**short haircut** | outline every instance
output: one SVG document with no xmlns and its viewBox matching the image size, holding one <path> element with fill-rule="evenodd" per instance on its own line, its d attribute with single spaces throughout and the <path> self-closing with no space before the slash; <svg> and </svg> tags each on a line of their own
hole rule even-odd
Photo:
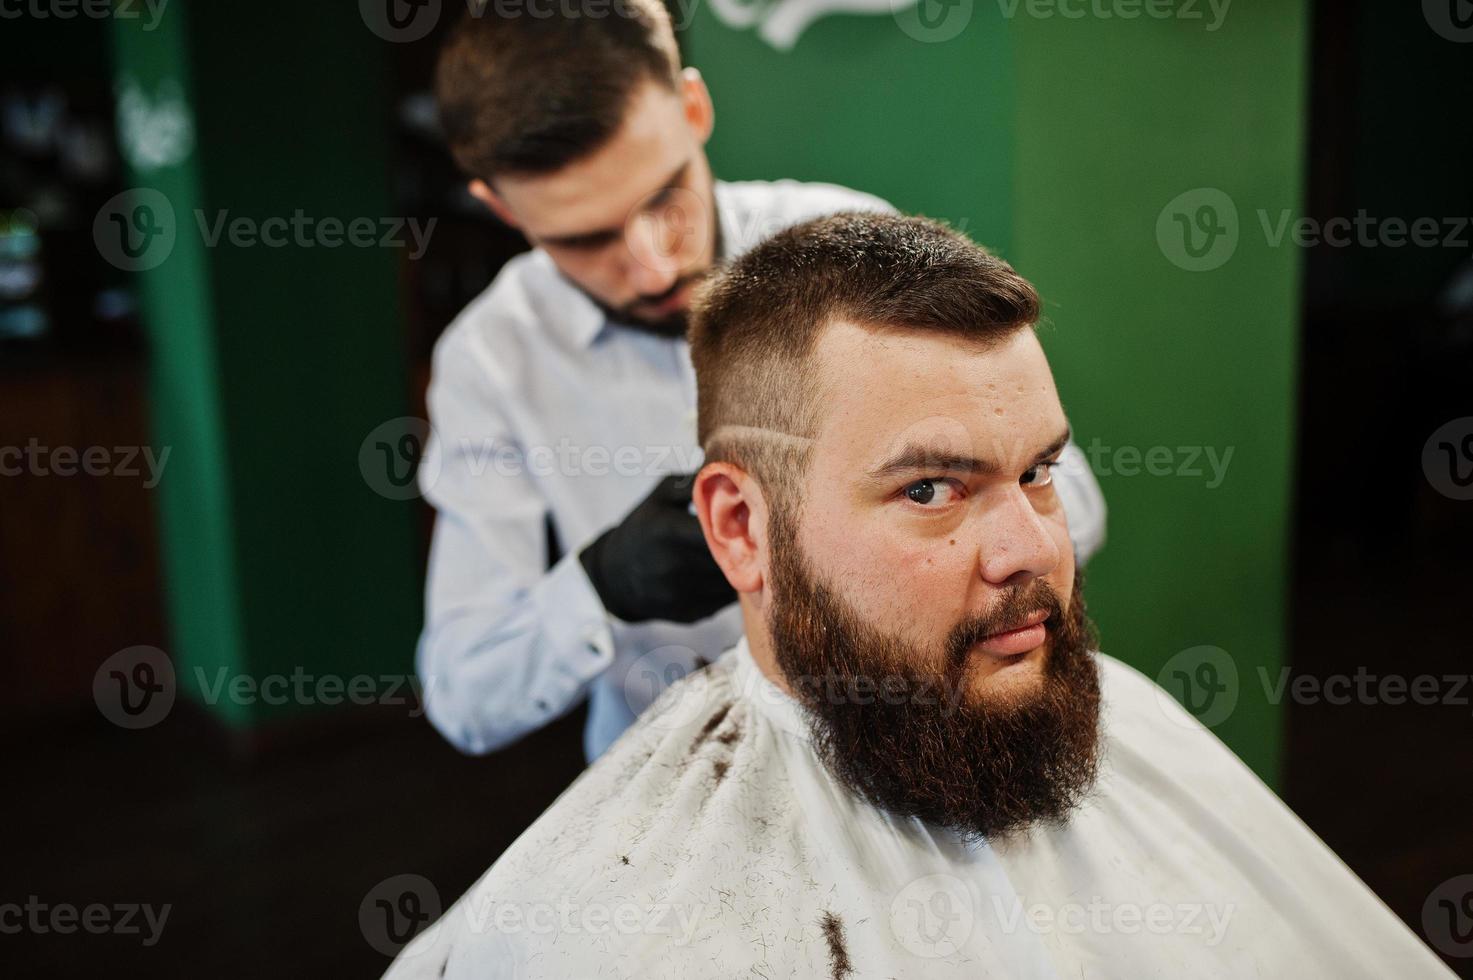
<svg viewBox="0 0 1473 980">
<path fill-rule="evenodd" d="M 822 330 L 837 319 L 872 327 L 941 333 L 972 345 L 992 346 L 1038 320 L 1041 305 L 1033 287 L 1006 263 L 956 231 L 931 219 L 868 212 L 839 214 L 795 225 L 760 244 L 705 283 L 693 306 L 689 340 L 698 383 L 698 436 L 708 462 L 731 461 L 754 475 L 766 493 L 780 497 L 779 506 L 796 506 L 796 484 L 809 464 L 809 440 L 818 434 L 823 397 L 811 357 Z"/>
<path fill-rule="evenodd" d="M 533 3 L 503 12 L 498 2 L 470 8 L 454 28 L 441 51 L 436 74 L 436 91 L 441 126 L 455 161 L 470 176 L 488 180 L 501 175 L 533 176 L 552 173 L 597 151 L 616 133 L 634 92 L 650 79 L 677 91 L 681 63 L 669 14 L 659 0 L 614 0 L 599 17 L 577 8 L 570 12 L 549 6 L 533 16 Z"/>
</svg>

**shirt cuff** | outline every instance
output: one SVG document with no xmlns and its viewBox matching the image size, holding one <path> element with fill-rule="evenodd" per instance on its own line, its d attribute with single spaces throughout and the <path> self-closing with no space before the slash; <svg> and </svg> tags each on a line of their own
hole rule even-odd
<svg viewBox="0 0 1473 980">
<path fill-rule="evenodd" d="M 539 725 L 579 700 L 588 684 L 612 665 L 615 650 L 610 619 L 575 551 L 562 557 L 545 576 L 539 588 L 538 612 L 546 644 L 544 664 L 548 672 L 547 683 L 537 687 L 550 693 L 553 701 L 540 700 L 533 705 Z"/>
</svg>

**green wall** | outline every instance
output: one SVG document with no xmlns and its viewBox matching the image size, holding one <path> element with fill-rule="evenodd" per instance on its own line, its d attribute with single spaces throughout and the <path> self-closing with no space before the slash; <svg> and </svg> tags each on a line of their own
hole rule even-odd
<svg viewBox="0 0 1473 980">
<path fill-rule="evenodd" d="M 790 178 L 840 183 L 880 195 L 904 210 L 946 219 L 995 249 L 1007 251 L 1011 241 L 1015 82 L 1010 42 L 998 23 L 983 24 L 981 7 L 970 31 L 950 43 L 921 43 L 902 31 L 890 16 L 829 16 L 812 23 L 792 51 L 778 52 L 752 32 L 725 27 L 702 3 L 684 40 L 688 62 L 701 70 L 713 94 L 717 122 L 709 152 L 718 175 L 726 179 Z"/>
<path fill-rule="evenodd" d="M 160 486 L 164 556 L 176 667 L 182 696 L 203 700 L 197 669 L 209 684 L 243 675 L 254 683 L 300 671 L 311 678 L 413 673 L 412 654 L 420 616 L 413 505 L 376 494 L 359 468 L 359 445 L 381 423 L 409 414 L 404 343 L 397 282 L 401 251 L 390 247 L 290 243 L 282 247 L 208 239 L 198 224 L 245 218 L 257 225 L 269 219 L 391 219 L 388 60 L 384 44 L 330 4 L 293 7 L 289 19 L 273 8 L 236 0 L 187 5 L 179 0 L 150 31 L 127 19 L 114 22 L 117 77 L 156 100 L 177 85 L 194 127 L 193 150 L 183 159 L 161 167 L 133 167 L 133 186 L 161 191 L 173 207 L 175 240 L 166 260 L 136 275 L 151 344 L 156 442 L 173 447 L 170 468 Z M 321 707 L 338 690 L 274 705 L 257 696 L 219 699 L 208 707 L 236 728 Z M 379 694 L 404 691 L 378 683 Z"/>
<path fill-rule="evenodd" d="M 1275 680 L 1286 661 L 1289 516 L 1295 406 L 1299 253 L 1286 242 L 1271 248 L 1255 212 L 1300 211 L 1307 55 L 1306 4 L 1296 1 L 1231 8 L 1218 32 L 1171 21 L 1020 20 L 1016 26 L 1019 103 L 1016 156 L 1016 264 L 1039 284 L 1055 327 L 1045 339 L 1080 445 L 1198 447 L 1232 453 L 1219 486 L 1191 476 L 1099 476 L 1110 506 L 1110 543 L 1091 567 L 1090 596 L 1105 650 L 1155 676 L 1171 658 L 1202 645 L 1226 650 L 1239 681 L 1226 702 L 1201 700 L 1217 733 L 1271 783 L 1278 777 L 1283 711 L 1268 701 L 1259 668 Z M 1169 202 L 1200 187 L 1222 189 L 1238 209 L 1239 245 L 1218 268 L 1190 272 L 1171 261 L 1157 238 L 1158 221 Z M 1189 653 L 1183 666 L 1191 674 L 1199 665 Z"/>
<path fill-rule="evenodd" d="M 1037 283 L 1048 305 L 1045 340 L 1079 444 L 1087 450 L 1097 440 L 1097 474 L 1110 505 L 1109 542 L 1089 568 L 1089 601 L 1106 651 L 1171 684 L 1169 665 L 1191 677 L 1208 661 L 1218 692 L 1180 690 L 1238 753 L 1271 783 L 1278 778 L 1282 713 L 1266 696 L 1259 669 L 1274 679 L 1285 661 L 1288 523 L 1294 414 L 1299 260 L 1293 247 L 1269 247 L 1254 212 L 1299 209 L 1307 44 L 1304 0 L 1230 7 L 1215 29 L 1204 19 L 1065 18 L 1053 7 L 922 0 L 933 21 L 951 10 L 966 27 L 919 40 L 911 14 L 835 14 L 816 20 L 787 52 L 723 23 L 703 4 L 686 37 L 688 56 L 710 82 L 718 116 L 710 153 L 717 173 L 728 179 L 790 177 L 833 180 L 880 194 L 904 209 L 945 217 L 1004 254 Z M 1201 187 L 1224 190 L 1240 212 L 1238 246 L 1225 262 L 1205 272 L 1182 269 L 1180 248 L 1158 242 L 1157 221 L 1172 200 Z M 1219 485 L 1209 488 L 1208 448 L 1227 461 Z M 1171 463 L 1158 454 L 1155 476 L 1144 470 L 1145 453 L 1157 445 L 1171 448 Z M 1190 196 L 1176 208 L 1194 220 L 1199 201 Z"/>
</svg>

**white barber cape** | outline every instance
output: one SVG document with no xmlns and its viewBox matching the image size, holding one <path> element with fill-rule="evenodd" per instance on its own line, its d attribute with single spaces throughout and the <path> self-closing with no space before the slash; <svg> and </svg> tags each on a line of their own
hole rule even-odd
<svg viewBox="0 0 1473 980">
<path fill-rule="evenodd" d="M 1062 828 L 1038 829 L 1007 843 L 965 845 L 952 833 L 868 806 L 832 779 L 812 749 L 800 707 L 759 672 L 743 640 L 714 665 L 672 687 L 510 847 L 477 884 L 401 954 L 387 975 L 395 980 L 414 978 L 980 978 L 1331 978 L 1444 977 L 1453 975 L 1241 761 L 1146 677 L 1100 654 L 1104 755 L 1099 782 L 1087 802 Z"/>
</svg>

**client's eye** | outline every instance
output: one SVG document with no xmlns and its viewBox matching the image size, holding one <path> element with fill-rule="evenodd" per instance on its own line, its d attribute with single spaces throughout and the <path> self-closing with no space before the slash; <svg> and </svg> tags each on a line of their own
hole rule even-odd
<svg viewBox="0 0 1473 980">
<path fill-rule="evenodd" d="M 919 480 L 907 485 L 904 490 L 905 496 L 914 503 L 924 506 L 946 502 L 950 499 L 947 494 L 956 495 L 956 488 L 952 481 L 944 478 L 937 477 Z"/>
<path fill-rule="evenodd" d="M 1020 479 L 1021 485 L 1035 487 L 1044 487 L 1050 485 L 1053 480 L 1052 470 L 1059 464 L 1058 459 L 1036 465 L 1025 472 Z"/>
</svg>

